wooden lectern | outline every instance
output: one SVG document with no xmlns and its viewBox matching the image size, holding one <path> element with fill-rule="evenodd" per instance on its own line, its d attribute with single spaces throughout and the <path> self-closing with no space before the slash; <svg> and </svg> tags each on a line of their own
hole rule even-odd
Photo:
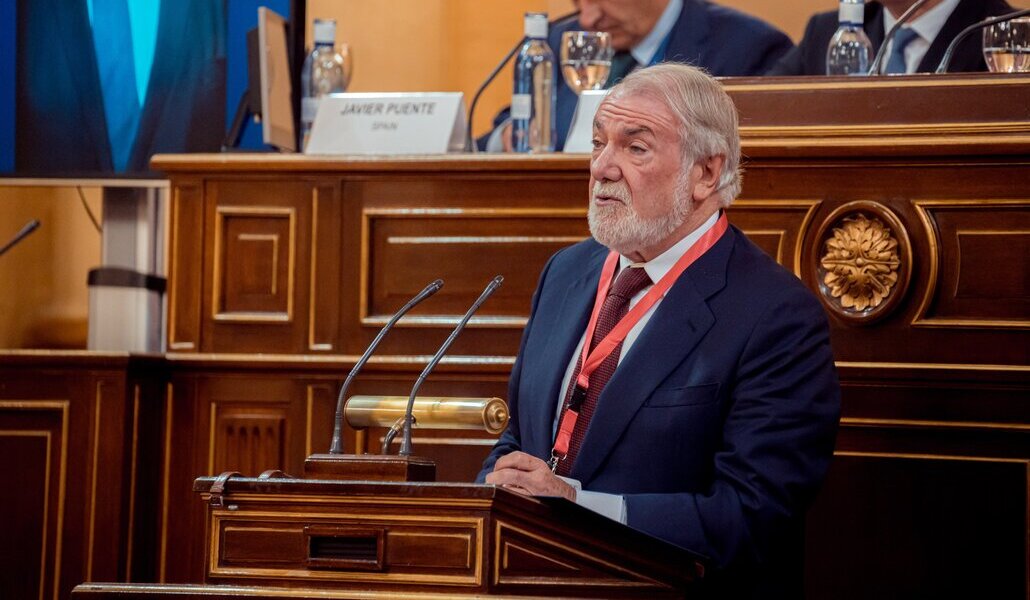
<svg viewBox="0 0 1030 600">
<path fill-rule="evenodd" d="M 202 477 L 193 486 L 208 504 L 206 567 L 208 584 L 373 591 L 390 598 L 402 593 L 434 593 L 456 598 L 495 595 L 542 598 L 565 597 L 625 597 L 678 598 L 687 596 L 693 583 L 702 578 L 704 569 L 701 557 L 598 515 L 562 498 L 529 498 L 493 486 L 464 484 Z"/>
</svg>

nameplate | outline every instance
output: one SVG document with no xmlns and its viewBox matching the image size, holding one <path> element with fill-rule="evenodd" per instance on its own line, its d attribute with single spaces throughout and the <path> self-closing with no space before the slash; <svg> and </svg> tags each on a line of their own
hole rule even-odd
<svg viewBox="0 0 1030 600">
<path fill-rule="evenodd" d="M 607 94 L 609 90 L 589 90 L 581 92 L 573 117 L 569 132 L 562 151 L 572 153 L 588 153 L 592 151 L 592 130 L 594 117 L 601 103 Z"/>
<path fill-rule="evenodd" d="M 464 146 L 466 122 L 463 94 L 459 92 L 439 93 L 356 93 L 334 94 L 321 99 L 305 154 L 366 154 L 387 155 L 410 154 L 439 154 L 462 151 Z"/>
</svg>

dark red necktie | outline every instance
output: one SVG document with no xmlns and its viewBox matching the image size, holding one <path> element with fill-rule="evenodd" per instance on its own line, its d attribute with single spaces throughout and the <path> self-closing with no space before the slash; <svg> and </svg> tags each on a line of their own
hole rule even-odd
<svg viewBox="0 0 1030 600">
<path fill-rule="evenodd" d="M 590 347 L 591 351 L 610 332 L 627 313 L 630 299 L 639 292 L 652 283 L 644 268 L 631 268 L 622 269 L 611 288 L 601 307 Z M 621 354 L 622 342 L 613 351 L 596 369 L 589 378 L 589 387 L 571 438 L 567 457 L 560 461 L 556 470 L 557 474 L 567 476 L 570 472 L 581 446 L 601 392 L 615 371 Z M 577 357 L 576 363 L 563 405 L 567 407 L 576 383 L 580 370 L 581 357 Z"/>
</svg>

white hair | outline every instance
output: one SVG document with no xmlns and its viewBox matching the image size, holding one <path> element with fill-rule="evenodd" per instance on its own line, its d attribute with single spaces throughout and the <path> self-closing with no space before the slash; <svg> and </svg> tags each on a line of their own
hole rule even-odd
<svg viewBox="0 0 1030 600">
<path fill-rule="evenodd" d="M 737 111 L 732 101 L 720 83 L 703 70 L 689 65 L 674 63 L 664 63 L 633 72 L 612 88 L 611 94 L 649 94 L 664 102 L 679 120 L 685 169 L 700 160 L 720 155 L 725 157 L 717 190 L 723 207 L 729 206 L 740 193 L 742 184 L 740 165 L 740 142 Z"/>
</svg>

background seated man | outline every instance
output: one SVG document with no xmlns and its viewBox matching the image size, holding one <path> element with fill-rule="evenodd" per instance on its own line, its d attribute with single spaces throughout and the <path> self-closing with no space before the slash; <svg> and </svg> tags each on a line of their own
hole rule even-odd
<svg viewBox="0 0 1030 600">
<path fill-rule="evenodd" d="M 801 597 L 803 518 L 828 467 L 833 449 L 841 399 L 822 306 L 805 286 L 728 223 L 723 211 L 740 192 L 740 144 L 735 106 L 718 82 L 694 67 L 666 64 L 636 71 L 614 87 L 595 115 L 588 219 L 593 238 L 556 253 L 543 270 L 509 385 L 510 424 L 485 462 L 478 479 L 526 494 L 563 496 L 635 528 L 712 558 L 723 576 L 712 582 L 718 597 Z"/>
<path fill-rule="evenodd" d="M 884 67 L 892 64 L 897 66 L 884 72 L 903 73 L 927 73 L 935 71 L 950 43 L 964 28 L 988 17 L 1007 13 L 1014 9 L 1003 0 L 932 0 L 921 7 L 915 17 L 900 29 L 894 36 L 904 43 L 890 49 L 884 59 Z M 826 53 L 831 39 L 838 27 L 837 10 L 815 14 L 809 21 L 802 41 L 778 62 L 766 75 L 826 75 Z M 874 54 L 878 51 L 887 32 L 915 0 L 884 0 L 865 4 L 864 30 L 872 43 Z M 972 35 L 957 47 L 950 66 L 949 72 L 967 72 L 986 71 L 987 67 L 982 54 L 981 35 Z M 901 33 L 909 28 L 915 35 Z M 893 61 L 889 60 L 895 52 L 899 55 Z"/>
<path fill-rule="evenodd" d="M 580 30 L 605 31 L 610 34 L 616 52 L 608 82 L 609 87 L 635 68 L 665 62 L 680 62 L 704 68 L 716 76 L 761 75 L 794 45 L 786 35 L 769 24 L 738 11 L 702 0 L 576 0 L 580 14 L 555 24 L 549 31 L 548 44 L 555 53 L 556 60 L 560 60 L 560 43 L 563 32 Z M 556 73 L 557 99 L 557 151 L 563 147 L 577 102 L 577 95 L 563 82 L 559 69 Z M 510 150 L 508 113 L 506 109 L 495 120 L 495 131 L 486 147 L 491 151 Z"/>
</svg>

